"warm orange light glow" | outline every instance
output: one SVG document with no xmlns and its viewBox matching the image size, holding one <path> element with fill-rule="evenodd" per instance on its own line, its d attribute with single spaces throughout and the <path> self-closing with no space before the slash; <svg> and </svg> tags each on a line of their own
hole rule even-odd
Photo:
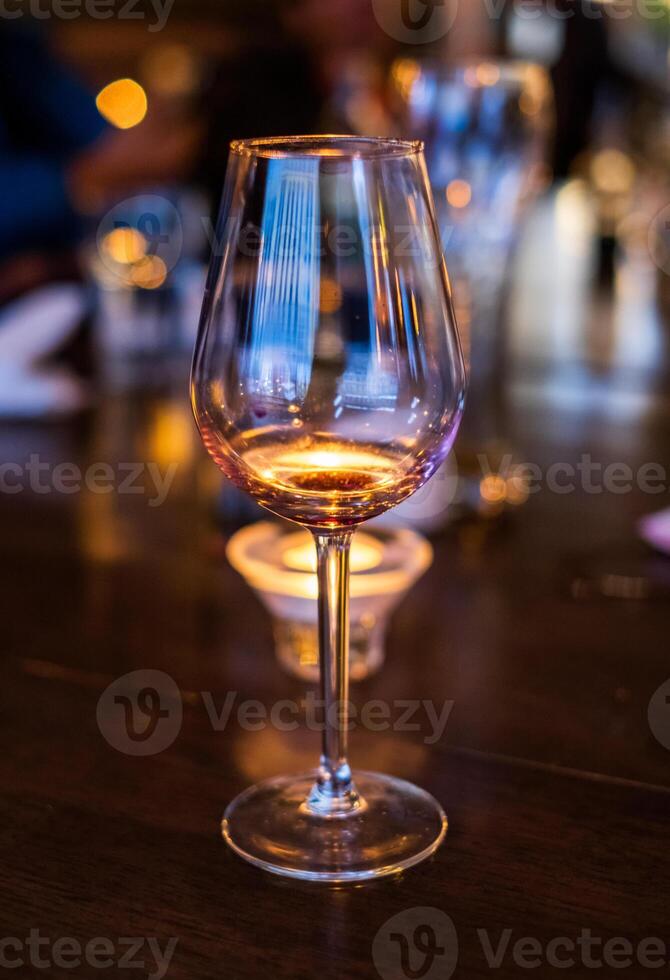
<svg viewBox="0 0 670 980">
<path fill-rule="evenodd" d="M 166 280 L 168 271 L 165 262 L 158 256 L 147 257 L 135 264 L 130 273 L 129 279 L 132 284 L 141 288 L 148 289 L 155 289 L 160 287 Z"/>
<path fill-rule="evenodd" d="M 96 99 L 96 106 L 103 117 L 115 127 L 121 129 L 127 129 L 137 125 L 144 119 L 148 106 L 146 94 L 141 85 L 129 78 L 123 78 L 110 83 L 101 90 Z"/>
<path fill-rule="evenodd" d="M 410 59 L 399 59 L 395 64 L 392 71 L 393 80 L 402 98 L 406 100 L 409 96 L 414 85 L 421 75 L 421 69 L 417 61 Z"/>
<path fill-rule="evenodd" d="M 342 301 L 342 291 L 338 283 L 334 279 L 324 278 L 321 283 L 320 304 L 320 311 L 325 314 L 332 314 L 336 312 L 340 309 Z"/>
<path fill-rule="evenodd" d="M 480 484 L 480 494 L 483 500 L 492 504 L 505 502 L 507 494 L 507 485 L 506 481 L 502 476 L 491 474 L 483 478 Z"/>
<path fill-rule="evenodd" d="M 284 537 L 281 530 L 266 522 L 259 522 L 237 532 L 229 542 L 226 551 L 231 563 L 255 589 L 264 594 L 302 599 L 316 599 L 318 593 L 315 548 L 308 531 L 297 531 Z M 396 543 L 390 551 L 372 535 L 360 532 L 353 538 L 351 556 L 352 577 L 350 586 L 352 599 L 397 594 L 406 590 L 411 583 L 428 568 L 432 561 L 432 549 L 429 543 L 413 532 L 403 531 L 396 536 Z"/>
<path fill-rule="evenodd" d="M 138 231 L 132 228 L 117 228 L 106 235 L 102 243 L 102 250 L 116 262 L 122 264 L 132 264 L 140 261 L 145 257 L 147 249 L 147 242 L 144 236 Z"/>
<path fill-rule="evenodd" d="M 465 72 L 465 80 L 466 84 L 472 87 L 482 86 L 486 87 L 496 85 L 500 79 L 500 69 L 496 64 L 485 62 L 480 64 L 468 66 Z"/>
<path fill-rule="evenodd" d="M 534 94 L 527 90 L 521 93 L 519 100 L 519 108 L 522 113 L 529 116 L 534 116 L 541 110 L 541 103 Z"/>
<path fill-rule="evenodd" d="M 194 449 L 193 434 L 193 423 L 190 409 L 181 401 L 164 400 L 156 405 L 148 434 L 148 459 L 154 460 L 162 470 L 167 470 L 170 466 L 188 464 L 192 458 Z"/>
<path fill-rule="evenodd" d="M 595 155 L 591 162 L 591 176 L 596 189 L 602 193 L 611 194 L 621 194 L 629 191 L 635 178 L 635 168 L 631 159 L 624 153 L 615 149 L 604 149 Z"/>
<path fill-rule="evenodd" d="M 378 567 L 382 563 L 383 553 L 383 547 L 371 537 L 361 532 L 352 541 L 350 560 L 351 573 L 357 573 Z M 317 572 L 316 551 L 313 540 L 306 534 L 303 542 L 288 548 L 283 552 L 282 559 L 286 568 L 298 571 L 306 571 Z"/>
<path fill-rule="evenodd" d="M 163 45 L 150 49 L 142 60 L 142 76 L 151 90 L 166 96 L 183 96 L 192 93 L 197 87 L 199 75 L 198 65 L 192 52 L 186 45 L 175 43 Z"/>
<path fill-rule="evenodd" d="M 484 63 L 477 68 L 477 78 L 481 85 L 486 86 L 492 86 L 498 83 L 500 79 L 500 68 L 494 64 Z"/>
<path fill-rule="evenodd" d="M 512 475 L 506 480 L 506 500 L 508 504 L 515 506 L 521 506 L 529 499 L 529 491 L 528 480 L 522 468 L 520 467 L 514 470 Z"/>
<path fill-rule="evenodd" d="M 466 207 L 470 203 L 472 196 L 471 188 L 468 181 L 457 179 L 450 182 L 446 190 L 446 195 L 448 203 L 453 207 L 459 209 Z"/>
<path fill-rule="evenodd" d="M 379 455 L 365 450 L 354 450 L 348 451 L 338 447 L 332 449 L 326 449 L 287 451 L 281 455 L 280 460 L 281 466 L 288 468 L 293 466 L 306 470 L 323 470 L 327 472 L 341 471 L 348 472 L 359 470 L 365 467 L 379 470 L 381 462 Z"/>
</svg>

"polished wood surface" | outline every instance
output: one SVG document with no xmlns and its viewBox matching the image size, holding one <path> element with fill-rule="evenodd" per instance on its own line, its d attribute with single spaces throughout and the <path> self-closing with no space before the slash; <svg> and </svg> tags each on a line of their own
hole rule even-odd
<svg viewBox="0 0 670 980">
<path fill-rule="evenodd" d="M 318 737 L 308 731 L 245 730 L 234 717 L 223 732 L 214 730 L 200 692 L 208 692 L 220 708 L 228 691 L 271 707 L 279 698 L 303 698 L 306 686 L 282 673 L 273 657 L 270 621 L 257 600 L 224 559 L 225 531 L 214 517 L 219 477 L 193 434 L 180 377 L 153 394 L 107 390 L 93 410 L 76 422 L 1 425 L 2 459 L 94 464 L 156 461 L 162 472 L 178 464 L 165 502 L 151 507 L 152 487 L 145 493 L 0 493 L 4 654 L 0 682 L 1 776 L 0 937 L 75 937 L 82 945 L 94 937 L 178 939 L 167 974 L 171 978 L 375 978 L 373 939 L 391 916 L 416 907 L 435 907 L 451 917 L 459 937 L 457 978 L 525 976 L 511 949 L 516 939 L 576 939 L 584 929 L 605 941 L 621 936 L 630 943 L 668 935 L 669 877 L 670 749 L 653 737 L 647 718 L 648 701 L 668 676 L 670 560 L 648 552 L 637 538 L 636 519 L 664 505 L 668 494 L 554 493 L 545 487 L 499 520 L 454 523 L 434 538 L 435 563 L 394 615 L 383 672 L 353 689 L 355 701 L 413 699 L 454 702 L 443 737 L 433 745 L 425 715 L 417 732 L 352 733 L 352 762 L 412 779 L 438 796 L 451 819 L 447 842 L 432 860 L 394 880 L 341 889 L 287 882 L 244 865 L 220 841 L 218 825 L 225 803 L 253 780 L 313 765 Z M 584 452 L 604 463 L 662 463 L 670 475 L 670 421 L 663 376 L 664 329 L 661 314 L 647 311 L 644 328 L 656 338 L 645 359 L 634 342 L 630 295 L 585 296 L 581 324 L 560 322 L 560 297 L 533 301 L 547 273 L 522 255 L 524 274 L 512 297 L 504 437 L 518 462 L 577 464 Z M 124 754 L 105 741 L 96 718 L 100 696 L 110 683 L 131 670 L 164 670 L 178 685 L 184 710 L 180 733 L 165 751 L 145 757 Z M 501 968 L 491 971 L 477 930 L 486 930 L 494 946 L 507 928 L 513 934 Z M 48 976 L 97 976 L 98 969 L 50 966 Z M 625 598 L 629 581 L 646 584 L 647 598 Z M 566 976 L 593 976 L 593 970 L 579 958 Z M 147 976 L 148 969 L 112 967 L 108 975 Z M 636 962 L 615 975 L 645 977 L 648 970 Z M 622 587 L 608 598 L 600 586 L 607 576 Z M 535 976 L 561 973 L 543 960 Z M 16 976 L 46 975 L 28 963 Z"/>
</svg>

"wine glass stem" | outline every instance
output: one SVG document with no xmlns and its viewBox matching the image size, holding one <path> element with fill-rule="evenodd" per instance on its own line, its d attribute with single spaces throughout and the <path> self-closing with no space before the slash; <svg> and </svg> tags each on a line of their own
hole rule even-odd
<svg viewBox="0 0 670 980">
<path fill-rule="evenodd" d="M 352 531 L 314 532 L 317 553 L 320 680 L 324 717 L 322 750 L 317 780 L 306 805 L 313 814 L 324 817 L 344 817 L 360 809 L 361 802 L 355 790 L 347 757 L 349 658 L 349 559 Z"/>
</svg>

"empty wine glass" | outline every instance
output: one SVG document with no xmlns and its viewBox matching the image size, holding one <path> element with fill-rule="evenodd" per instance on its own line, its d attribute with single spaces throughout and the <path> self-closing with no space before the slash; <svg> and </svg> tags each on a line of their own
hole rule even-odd
<svg viewBox="0 0 670 980">
<path fill-rule="evenodd" d="M 398 778 L 351 770 L 347 758 L 349 546 L 356 526 L 396 505 L 425 483 L 445 460 L 456 434 L 464 402 L 465 375 L 421 142 L 326 135 L 248 140 L 232 144 L 192 372 L 192 402 L 205 446 L 224 474 L 270 511 L 312 530 L 318 558 L 320 678 L 324 707 L 322 752 L 318 769 L 304 775 L 275 777 L 245 791 L 230 804 L 223 819 L 223 837 L 240 856 L 268 870 L 295 877 L 331 881 L 359 880 L 389 874 L 417 863 L 437 849 L 447 829 L 441 805 L 424 791 Z"/>
</svg>

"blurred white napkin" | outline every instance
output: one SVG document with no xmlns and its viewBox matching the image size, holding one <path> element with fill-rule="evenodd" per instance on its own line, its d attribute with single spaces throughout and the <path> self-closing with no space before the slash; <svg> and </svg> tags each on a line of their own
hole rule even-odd
<svg viewBox="0 0 670 980">
<path fill-rule="evenodd" d="M 56 284 L 41 287 L 16 300 L 0 310 L 0 416 L 30 418 L 68 413 L 82 407 L 86 400 L 84 387 L 74 374 L 61 366 L 37 366 L 58 349 L 79 326 L 87 310 L 86 294 L 83 287 L 70 283 Z"/>
</svg>

